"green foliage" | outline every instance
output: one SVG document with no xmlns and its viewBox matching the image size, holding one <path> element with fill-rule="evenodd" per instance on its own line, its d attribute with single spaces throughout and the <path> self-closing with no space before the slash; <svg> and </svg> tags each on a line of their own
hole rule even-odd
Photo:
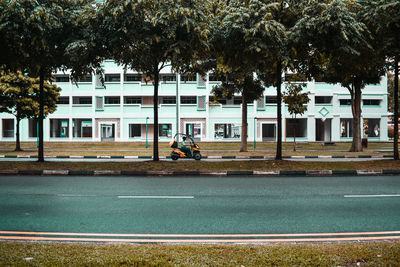
<svg viewBox="0 0 400 267">
<path fill-rule="evenodd" d="M 56 68 L 62 68 L 73 67 L 73 64 L 78 65 L 83 65 L 83 61 L 71 60 L 74 55 L 68 54 L 69 51 L 74 52 L 72 48 L 75 42 L 79 42 L 82 38 L 82 24 L 78 23 L 83 16 L 84 7 L 90 8 L 92 0 L 41 0 L 37 1 L 25 0 L 14 1 L 0 0 L 0 37 L 2 37 L 2 46 L 7 52 L 4 57 L 0 57 L 0 64 L 5 64 L 7 68 L 14 70 L 21 69 L 33 76 L 38 76 L 41 67 L 48 79 Z"/>
<path fill-rule="evenodd" d="M 100 26 L 104 29 L 107 28 L 108 33 L 105 37 L 106 46 L 112 50 L 112 56 L 118 63 L 147 74 L 149 76 L 154 76 L 155 65 L 160 70 L 167 63 L 171 64 L 173 70 L 182 73 L 191 65 L 196 65 L 198 60 L 203 58 L 208 47 L 207 41 L 209 33 L 208 27 L 206 1 L 202 0 L 196 1 L 192 0 L 182 1 L 158 1 L 152 0 L 134 2 L 108 1 L 100 8 L 100 15 L 107 24 Z"/>
<path fill-rule="evenodd" d="M 25 118 L 37 118 L 39 115 L 39 78 L 33 78 L 25 76 L 20 71 L 15 73 L 7 72 L 2 72 L 0 78 L 0 112 L 6 112 L 14 115 L 19 120 Z M 58 87 L 47 82 L 44 82 L 44 114 L 47 115 L 53 113 L 56 109 L 56 104 L 61 88 Z"/>
<path fill-rule="evenodd" d="M 379 44 L 369 29 L 369 25 L 364 19 L 370 7 L 362 1 L 342 0 L 328 0 L 324 1 L 310 1 L 310 5 L 304 9 L 304 16 L 298 21 L 293 29 L 293 36 L 299 44 L 311 46 L 311 54 L 314 58 L 313 65 L 309 70 L 314 77 L 318 80 L 330 83 L 340 83 L 351 91 L 353 86 L 358 86 L 362 89 L 366 84 L 375 83 L 379 83 L 381 77 L 385 72 L 385 63 L 384 58 L 378 53 L 376 48 Z"/>
<path fill-rule="evenodd" d="M 227 98 L 232 98 L 236 92 L 246 97 L 246 102 L 252 102 L 260 97 L 265 89 L 262 85 L 261 81 L 253 77 L 253 74 L 249 74 L 242 79 L 242 75 L 235 75 L 235 73 L 230 73 L 223 76 L 222 83 L 213 87 L 212 92 L 215 95 L 216 99 Z"/>
<path fill-rule="evenodd" d="M 388 58 L 392 59 L 396 56 L 399 57 L 400 53 L 400 38 L 399 34 L 400 30 L 400 2 L 396 0 L 381 0 L 373 1 L 371 0 L 370 7 L 365 15 L 365 19 L 371 27 L 375 34 L 377 33 L 380 44 L 380 48 L 383 52 Z"/>
<path fill-rule="evenodd" d="M 286 90 L 283 95 L 283 100 L 288 106 L 288 110 L 290 114 L 295 116 L 304 114 L 305 111 L 307 111 L 307 105 L 310 100 L 308 96 L 309 92 L 307 92 L 301 93 L 303 89 L 306 85 L 301 83 L 300 84 L 294 83 L 288 83 L 286 87 Z"/>
</svg>

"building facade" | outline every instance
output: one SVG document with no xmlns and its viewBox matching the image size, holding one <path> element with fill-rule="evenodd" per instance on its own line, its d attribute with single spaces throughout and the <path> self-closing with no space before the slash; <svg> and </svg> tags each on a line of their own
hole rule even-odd
<svg viewBox="0 0 400 267">
<path fill-rule="evenodd" d="M 44 141 L 92 141 L 101 142 L 124 141 L 144 142 L 153 140 L 153 84 L 134 71 L 126 70 L 108 59 L 104 63 L 105 74 L 103 87 L 99 77 L 92 75 L 80 80 L 77 84 L 72 83 L 68 73 L 59 72 L 55 74 L 56 84 L 62 88 L 56 111 L 44 120 Z M 161 74 L 159 90 L 159 141 L 169 141 L 177 131 L 191 135 L 198 141 L 240 141 L 241 129 L 241 96 L 214 101 L 211 91 L 213 86 L 220 82 L 212 75 L 189 77 L 174 74 L 167 67 Z M 292 141 L 295 133 L 297 141 L 313 141 L 336 142 L 352 140 L 352 116 L 349 91 L 338 84 L 334 85 L 312 81 L 306 83 L 305 91 L 309 91 L 310 100 L 306 113 L 295 119 L 290 116 L 283 102 L 282 107 L 282 141 Z M 380 84 L 368 85 L 362 92 L 362 120 L 361 124 L 363 136 L 371 141 L 388 141 L 388 118 L 387 77 L 382 77 Z M 267 87 L 261 98 L 248 105 L 248 141 L 276 141 L 277 123 L 276 87 Z M 0 141 L 15 141 L 16 121 L 12 115 L 0 112 Z M 33 119 L 23 119 L 20 125 L 21 141 L 37 141 L 37 122 Z"/>
</svg>

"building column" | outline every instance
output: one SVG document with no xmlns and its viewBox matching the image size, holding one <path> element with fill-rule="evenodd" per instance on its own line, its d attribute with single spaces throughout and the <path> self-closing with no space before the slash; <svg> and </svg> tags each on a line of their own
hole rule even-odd
<svg viewBox="0 0 400 267">
<path fill-rule="evenodd" d="M 307 140 L 310 142 L 315 142 L 316 140 L 316 135 L 315 137 L 316 131 L 316 120 L 315 115 L 311 114 L 313 115 L 309 115 L 307 119 Z"/>
<path fill-rule="evenodd" d="M 335 114 L 332 119 L 331 128 L 332 143 L 333 142 L 340 142 L 341 132 L 340 115 L 336 114 L 338 115 Z"/>
</svg>

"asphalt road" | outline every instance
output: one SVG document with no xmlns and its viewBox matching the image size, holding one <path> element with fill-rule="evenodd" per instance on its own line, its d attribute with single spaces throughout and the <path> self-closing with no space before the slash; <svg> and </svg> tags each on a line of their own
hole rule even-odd
<svg viewBox="0 0 400 267">
<path fill-rule="evenodd" d="M 145 177 L 141 178 L 125 177 L 81 177 L 23 176 L 0 176 L 0 239 L 7 239 L 18 234 L 3 231 L 58 232 L 57 237 L 66 234 L 76 237 L 91 233 L 100 233 L 103 238 L 105 233 L 145 235 L 151 239 L 160 238 L 159 234 L 205 234 L 207 239 L 209 234 L 270 234 L 274 236 L 286 234 L 329 233 L 323 235 L 331 237 L 338 233 L 400 231 L 400 176 L 312 177 L 270 177 L 266 178 L 242 177 L 227 178 L 209 177 Z M 46 233 L 21 233 L 17 236 L 46 236 Z M 397 238 L 400 238 L 400 232 L 396 232 Z M 232 239 L 236 236 L 225 236 Z"/>
</svg>

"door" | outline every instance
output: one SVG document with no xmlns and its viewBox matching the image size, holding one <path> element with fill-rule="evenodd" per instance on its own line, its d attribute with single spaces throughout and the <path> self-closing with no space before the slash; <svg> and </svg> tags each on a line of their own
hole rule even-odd
<svg viewBox="0 0 400 267">
<path fill-rule="evenodd" d="M 187 123 L 185 129 L 186 127 L 186 133 L 187 135 L 192 137 L 195 142 L 197 142 L 201 141 L 201 123 Z"/>
<path fill-rule="evenodd" d="M 275 141 L 276 139 L 276 125 L 274 124 L 262 124 L 262 140 L 265 141 Z"/>
<path fill-rule="evenodd" d="M 102 124 L 101 127 L 101 141 L 107 142 L 111 142 L 115 140 L 115 125 L 113 124 Z"/>
</svg>

